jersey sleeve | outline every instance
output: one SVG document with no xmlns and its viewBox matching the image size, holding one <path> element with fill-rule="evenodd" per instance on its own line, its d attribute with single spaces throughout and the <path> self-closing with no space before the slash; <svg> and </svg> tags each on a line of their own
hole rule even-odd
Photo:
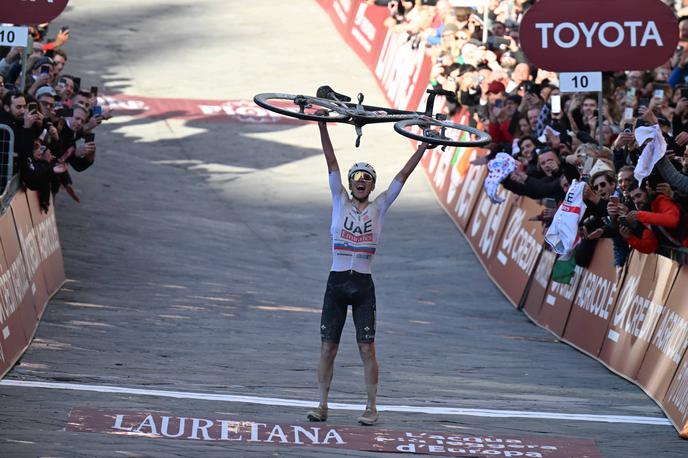
<svg viewBox="0 0 688 458">
<path fill-rule="evenodd" d="M 403 183 L 395 179 L 391 183 L 387 190 L 378 197 L 380 208 L 382 212 L 386 212 L 399 195 L 403 187 Z"/>
<path fill-rule="evenodd" d="M 336 170 L 329 173 L 329 183 L 330 189 L 332 196 L 333 201 L 337 201 L 341 199 L 343 194 L 346 199 L 346 190 L 342 184 L 340 170 Z"/>
</svg>

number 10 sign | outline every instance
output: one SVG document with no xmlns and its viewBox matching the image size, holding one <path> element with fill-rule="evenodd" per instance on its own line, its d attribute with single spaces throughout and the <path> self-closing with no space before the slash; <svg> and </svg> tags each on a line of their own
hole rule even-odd
<svg viewBox="0 0 688 458">
<path fill-rule="evenodd" d="M 559 74 L 560 90 L 563 93 L 592 92 L 598 92 L 602 91 L 602 72 L 575 72 L 571 73 L 563 72 Z"/>
</svg>

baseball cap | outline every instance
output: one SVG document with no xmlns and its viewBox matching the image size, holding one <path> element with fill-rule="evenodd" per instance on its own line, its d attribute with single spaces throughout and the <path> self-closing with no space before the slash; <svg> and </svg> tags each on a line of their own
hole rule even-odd
<svg viewBox="0 0 688 458">
<path fill-rule="evenodd" d="M 46 85 L 41 87 L 37 90 L 35 94 L 35 98 L 38 99 L 43 96 L 48 95 L 55 97 L 57 95 L 55 90 L 50 86 Z"/>
</svg>

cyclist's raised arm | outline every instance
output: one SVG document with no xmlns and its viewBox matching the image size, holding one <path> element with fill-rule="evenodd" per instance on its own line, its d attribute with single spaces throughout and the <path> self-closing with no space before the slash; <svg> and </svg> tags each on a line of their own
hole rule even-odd
<svg viewBox="0 0 688 458">
<path fill-rule="evenodd" d="M 405 182 L 414 170 L 422 158 L 429 145 L 426 143 L 421 143 L 416 151 L 407 162 L 400 172 L 395 176 L 395 180 L 402 184 L 406 183 Z"/>
<path fill-rule="evenodd" d="M 319 122 L 318 125 L 319 128 L 323 152 L 325 156 L 328 168 L 328 172 L 338 171 L 339 169 L 327 128 L 326 122 Z"/>
</svg>

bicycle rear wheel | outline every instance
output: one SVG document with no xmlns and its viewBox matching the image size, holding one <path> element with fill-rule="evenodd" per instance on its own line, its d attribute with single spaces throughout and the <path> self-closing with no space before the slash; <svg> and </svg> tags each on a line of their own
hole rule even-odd
<svg viewBox="0 0 688 458">
<path fill-rule="evenodd" d="M 427 116 L 423 116 L 412 119 L 404 120 L 395 123 L 394 128 L 398 133 L 406 137 L 431 144 L 447 146 L 476 147 L 484 146 L 492 142 L 490 135 L 478 129 L 472 127 L 445 121 L 438 120 Z"/>
<path fill-rule="evenodd" d="M 254 102 L 261 107 L 288 117 L 292 117 L 303 120 L 333 122 L 346 122 L 350 117 L 344 110 L 346 109 L 329 100 L 308 96 L 277 93 L 262 93 L 254 96 Z"/>
</svg>

